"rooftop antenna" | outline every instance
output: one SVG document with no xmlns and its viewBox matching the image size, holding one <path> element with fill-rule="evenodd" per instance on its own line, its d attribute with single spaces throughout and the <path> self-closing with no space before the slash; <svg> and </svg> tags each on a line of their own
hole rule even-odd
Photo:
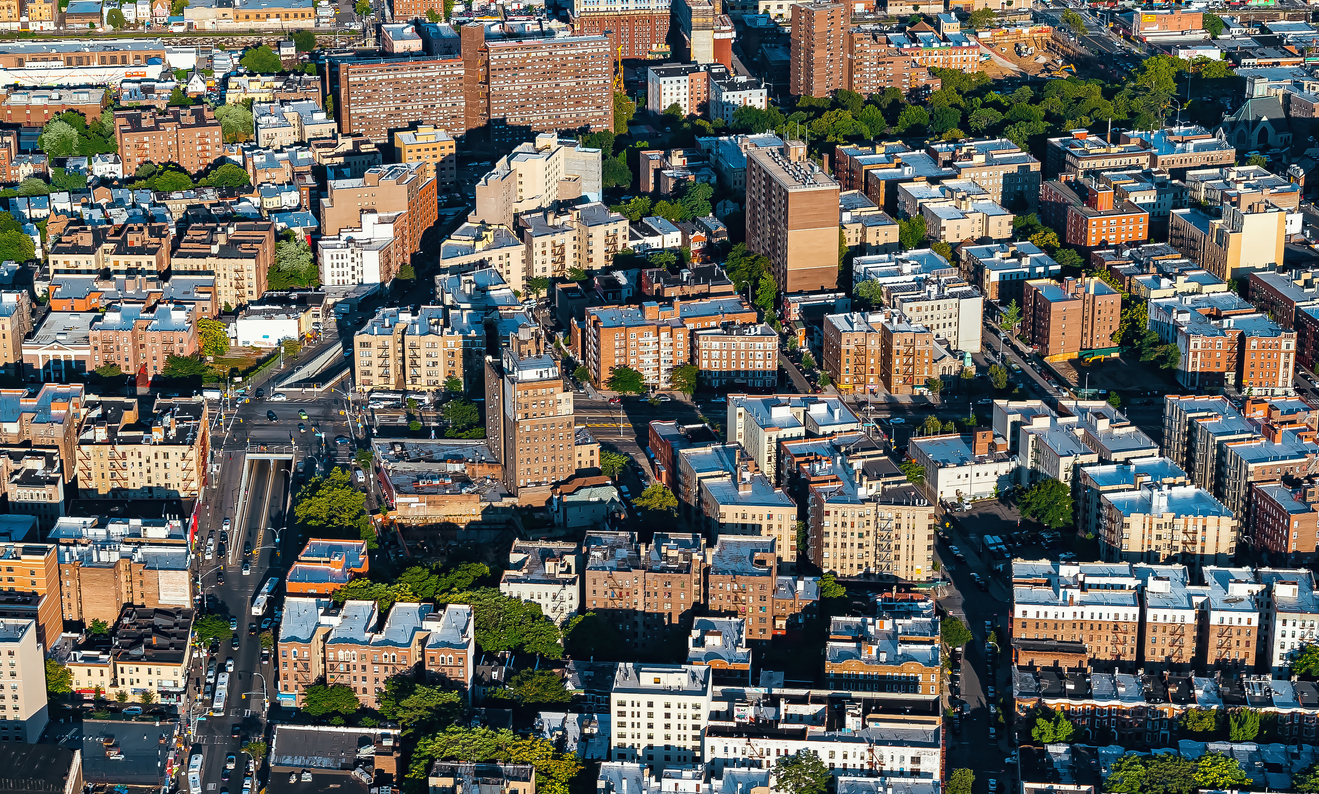
<svg viewBox="0 0 1319 794">
<path fill-rule="evenodd" d="M 1106 144 L 1111 145 L 1112 120 L 1111 116 L 1108 122 L 1108 129 L 1106 137 Z"/>
</svg>

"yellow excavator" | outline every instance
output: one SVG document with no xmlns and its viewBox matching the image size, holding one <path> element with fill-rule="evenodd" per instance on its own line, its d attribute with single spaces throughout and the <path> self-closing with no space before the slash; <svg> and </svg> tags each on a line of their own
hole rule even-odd
<svg viewBox="0 0 1319 794">
<path fill-rule="evenodd" d="M 1042 76 L 1048 79 L 1064 79 L 1076 75 L 1076 70 L 1073 64 L 1066 64 L 1056 69 L 1045 72 Z"/>
</svg>

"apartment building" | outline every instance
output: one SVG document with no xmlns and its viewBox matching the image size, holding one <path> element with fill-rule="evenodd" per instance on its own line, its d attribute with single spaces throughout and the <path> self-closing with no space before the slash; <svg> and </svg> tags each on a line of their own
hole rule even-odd
<svg viewBox="0 0 1319 794">
<path fill-rule="evenodd" d="M 333 625 L 324 638 L 325 681 L 328 686 L 343 685 L 350 687 L 361 703 L 369 708 L 376 708 L 389 678 L 399 674 L 408 675 L 424 664 L 424 648 L 428 639 L 427 622 L 434 610 L 433 605 L 399 602 L 394 604 L 379 629 L 378 604 L 371 601 L 348 600 L 343 604 L 337 625 Z"/>
<path fill-rule="evenodd" d="M 1084 433 L 1076 417 L 1050 416 L 1034 416 L 1029 424 L 1023 423 L 1020 429 L 1017 450 L 1022 461 L 1021 474 L 1021 485 L 1028 487 L 1043 479 L 1054 479 L 1067 484 L 1073 483 L 1076 471 L 1082 467 L 1098 464 L 1099 454 L 1084 443 Z"/>
<path fill-rule="evenodd" d="M 50 532 L 48 540 L 56 545 L 63 619 L 89 625 L 97 619 L 113 626 L 126 606 L 133 605 L 145 608 L 181 609 L 193 606 L 194 589 L 190 566 L 192 557 L 184 524 L 176 519 L 143 520 L 142 519 L 60 518 Z"/>
<path fill-rule="evenodd" d="M 1224 206 L 1220 217 L 1212 217 L 1195 208 L 1172 210 L 1169 228 L 1169 244 L 1216 276 L 1230 282 L 1253 271 L 1273 269 L 1283 262 L 1283 250 L 1286 238 L 1286 210 L 1266 202 L 1258 202 L 1244 207 Z"/>
<path fill-rule="evenodd" d="M 1207 388 L 1227 385 L 1265 395 L 1289 393 L 1296 365 L 1296 332 L 1283 330 L 1267 316 L 1253 311 L 1253 307 L 1232 292 L 1156 300 L 1149 303 L 1150 328 L 1166 343 L 1176 344 L 1181 354 L 1176 371 L 1177 381 L 1191 388 Z"/>
<path fill-rule="evenodd" d="M 4 598 L 0 600 L 0 619 L 31 619 L 36 623 L 36 642 L 44 648 L 51 647 L 57 642 L 63 627 L 59 602 L 60 584 L 58 561 L 55 545 L 22 542 L 0 542 L 0 562 L 6 578 L 14 578 L 14 582 L 5 582 Z"/>
<path fill-rule="evenodd" d="M 1252 484 L 1249 501 L 1249 516 L 1243 523 L 1241 540 L 1257 551 L 1267 552 L 1270 560 L 1285 561 L 1291 564 L 1312 562 L 1315 558 L 1319 536 L 1319 493 L 1311 483 L 1307 482 L 1297 487 L 1278 483 Z"/>
<path fill-rule="evenodd" d="M 610 35 L 614 49 L 621 50 L 623 58 L 650 59 L 669 57 L 670 49 L 668 42 L 671 24 L 672 4 L 661 0 L 645 0 L 641 2 L 628 2 L 617 0 L 599 0 L 590 4 L 574 5 L 568 14 L 575 35 Z"/>
<path fill-rule="evenodd" d="M 780 465 L 781 442 L 808 437 L 824 437 L 861 430 L 861 421 L 842 399 L 836 397 L 797 395 L 758 395 L 728 394 L 726 428 L 728 444 L 739 444 L 753 460 L 757 469 L 772 483 L 781 483 Z"/>
<path fill-rule="evenodd" d="M 192 654 L 192 627 L 196 612 L 190 607 L 172 609 L 134 606 L 126 609 L 113 628 L 110 656 L 112 679 L 104 688 L 106 696 L 114 697 L 120 692 L 126 693 L 130 699 L 175 704 L 181 704 L 187 695 Z"/>
<path fill-rule="evenodd" d="M 1319 305 L 1319 286 L 1315 283 L 1316 269 L 1289 272 L 1251 272 L 1248 276 L 1248 300 L 1262 313 L 1268 314 L 1284 330 L 1297 330 L 1298 309 Z"/>
<path fill-rule="evenodd" d="M 80 222 L 71 224 L 49 246 L 49 255 L 52 278 L 62 276 L 101 277 L 108 271 L 112 278 L 156 278 L 165 271 L 169 263 L 169 249 L 172 230 L 168 225 L 153 223 L 128 223 L 116 228 L 101 226 L 90 226 Z"/>
<path fill-rule="evenodd" d="M 346 134 L 363 136 L 378 144 L 388 143 L 390 130 L 405 129 L 419 122 L 460 134 L 466 133 L 465 63 L 460 57 L 415 56 L 398 58 L 351 57 L 329 57 L 327 68 L 330 87 L 329 93 L 334 96 L 340 130 Z"/>
<path fill-rule="evenodd" d="M 701 478 L 698 487 L 697 507 L 704 528 L 708 528 L 711 538 L 718 543 L 745 535 L 773 541 L 778 558 L 789 567 L 793 567 L 798 553 L 795 528 L 797 511 L 796 503 L 781 489 L 776 488 L 762 475 L 740 467 L 722 476 L 715 475 Z M 749 637 L 759 639 L 758 626 L 749 625 Z"/>
<path fill-rule="evenodd" d="M 369 572 L 369 558 L 365 541 L 309 538 L 291 566 L 285 579 L 285 590 L 288 595 L 311 596 L 328 596 L 355 578 L 367 576 Z"/>
<path fill-rule="evenodd" d="M 928 380 L 940 377 L 940 367 L 937 360 L 950 358 L 947 352 L 935 343 L 933 333 L 926 327 L 909 321 L 899 312 L 872 312 L 828 315 L 824 318 L 824 336 L 822 366 L 840 390 L 845 392 L 862 390 L 871 394 L 881 389 L 893 394 L 909 395 L 924 387 Z"/>
<path fill-rule="evenodd" d="M 600 149 L 584 146 L 574 139 L 561 138 L 555 133 L 536 134 L 534 141 L 521 143 L 499 161 L 475 184 L 473 210 L 469 217 L 470 223 L 496 225 L 513 228 L 517 215 L 551 209 L 559 202 L 568 202 L 583 197 L 594 202 L 600 201 L 602 194 L 602 153 Z"/>
<path fill-rule="evenodd" d="M 11 515 L 35 517 L 39 533 L 47 533 L 64 514 L 65 506 L 64 476 L 58 451 L 53 449 L 16 448 L 7 450 L 0 449 L 0 471 Z"/>
<path fill-rule="evenodd" d="M 995 202 L 989 199 L 988 191 L 973 181 L 963 180 L 949 180 L 937 185 L 919 182 L 898 185 L 898 207 L 911 217 L 922 217 L 925 221 L 927 239 L 956 244 L 968 240 L 1006 240 L 1012 236 L 1013 215 Z"/>
<path fill-rule="evenodd" d="M 1152 166 L 1153 152 L 1136 141 L 1120 142 L 1114 145 L 1102 139 L 1091 137 L 1086 129 L 1076 129 L 1063 136 L 1048 139 L 1043 175 L 1048 179 L 1057 179 L 1060 175 L 1137 168 L 1145 169 Z"/>
<path fill-rule="evenodd" d="M 564 280 L 571 271 L 580 269 L 591 275 L 612 265 L 615 255 L 628 246 L 628 219 L 598 202 L 575 206 L 564 212 L 526 213 L 518 216 L 518 225 L 525 247 L 523 273 L 513 273 L 509 284 L 522 284 L 525 290 L 525 279 L 536 278 Z"/>
<path fill-rule="evenodd" d="M 447 381 L 453 377 L 468 385 L 481 379 L 485 349 L 484 327 L 478 315 L 437 306 L 422 306 L 416 312 L 388 306 L 382 308 L 362 329 L 355 333 L 353 342 L 355 375 L 359 386 L 366 390 L 443 391 Z"/>
<path fill-rule="evenodd" d="M 1288 675 L 1291 665 L 1307 646 L 1314 644 L 1319 637 L 1316 633 L 1316 626 L 1319 619 L 1319 599 L 1316 594 L 1313 572 L 1307 569 L 1282 569 L 1263 568 L 1255 570 L 1258 580 L 1265 588 L 1259 593 L 1262 609 L 1262 636 L 1257 643 L 1260 651 L 1259 664 L 1275 675 Z"/>
<path fill-rule="evenodd" d="M 1194 486 L 1174 486 L 1147 484 L 1136 490 L 1101 494 L 1101 509 L 1105 514 L 1102 523 L 1101 554 L 1105 560 L 1116 561 L 1162 563 L 1176 562 L 1199 567 L 1226 563 L 1235 555 L 1238 523 L 1232 512 L 1205 490 Z"/>
<path fill-rule="evenodd" d="M 362 211 L 371 209 L 378 213 L 404 213 L 404 220 L 393 225 L 400 248 L 396 249 L 396 254 L 409 256 L 420 251 L 422 234 L 436 222 L 438 210 L 437 180 L 427 176 L 428 168 L 424 163 L 412 162 L 369 168 L 361 178 L 329 179 L 326 185 L 326 194 L 320 201 L 321 233 L 328 236 L 337 234 L 344 228 L 360 226 Z"/>
<path fill-rule="evenodd" d="M 663 114 L 668 108 L 676 104 L 681 110 L 683 116 L 696 115 L 709 115 L 712 83 L 715 78 L 727 76 L 729 70 L 720 63 L 668 63 L 646 67 L 647 94 L 646 109 L 657 115 Z"/>
<path fill-rule="evenodd" d="M 581 557 L 577 543 L 514 541 L 509 556 L 509 564 L 501 576 L 499 590 L 504 595 L 538 605 L 547 618 L 561 626 L 578 612 L 581 586 Z"/>
<path fill-rule="evenodd" d="M 833 617 L 825 650 L 825 676 L 829 689 L 847 691 L 857 698 L 902 699 L 920 701 L 935 701 L 939 698 L 942 660 L 939 636 L 940 619 L 931 614 L 912 617 Z"/>
<path fill-rule="evenodd" d="M 395 131 L 393 138 L 395 156 L 403 163 L 421 162 L 425 165 L 424 178 L 436 180 L 439 191 L 447 190 L 456 185 L 456 174 L 457 160 L 455 139 L 445 130 L 429 124 L 419 124 L 414 129 Z"/>
<path fill-rule="evenodd" d="M 1141 580 L 1140 592 L 1142 611 L 1140 661 L 1147 669 L 1156 670 L 1190 671 L 1194 668 L 1199 647 L 1198 634 L 1200 608 L 1208 596 L 1208 588 L 1201 585 L 1190 585 L 1186 565 L 1170 565 L 1136 564 L 1132 566 L 1132 573 Z"/>
<path fill-rule="evenodd" d="M 708 615 L 740 618 L 746 620 L 746 640 L 751 641 L 766 641 L 772 637 L 772 620 L 771 601 L 776 587 L 778 554 L 774 537 L 739 537 L 725 536 L 707 550 L 705 610 Z"/>
<path fill-rule="evenodd" d="M 153 378 L 160 374 L 170 356 L 191 357 L 197 353 L 199 346 L 197 330 L 188 307 L 176 304 L 157 303 L 149 313 L 144 304 L 122 303 L 111 307 L 92 323 L 89 330 L 92 349 L 91 369 L 112 365 L 129 374 L 143 373 Z"/>
<path fill-rule="evenodd" d="M 911 278 L 893 277 L 880 277 L 883 305 L 897 310 L 914 322 L 930 330 L 947 348 L 962 351 L 976 351 L 980 349 L 983 323 L 983 299 L 978 291 L 953 274 L 940 272 L 936 274 L 913 274 Z M 854 260 L 854 274 L 857 266 Z"/>
<path fill-rule="evenodd" d="M 1190 483 L 1187 473 L 1170 458 L 1153 456 L 1142 458 L 1133 458 L 1119 463 L 1084 465 L 1074 469 L 1077 484 L 1074 489 L 1078 532 L 1083 532 L 1088 536 L 1102 537 L 1106 531 L 1106 514 L 1103 497 L 1108 494 L 1138 490 L 1147 484 L 1158 486 L 1184 486 Z"/>
<path fill-rule="evenodd" d="M 1063 243 L 1089 249 L 1144 242 L 1149 237 L 1149 211 L 1129 200 L 1117 204 L 1114 189 L 1091 177 L 1088 181 L 1079 180 L 1049 180 L 1042 185 L 1040 193 L 1040 217 L 1045 223 L 1064 232 L 1059 236 Z"/>
<path fill-rule="evenodd" d="M 839 184 L 806 157 L 806 145 L 799 141 L 789 141 L 779 148 L 752 148 L 747 152 L 746 187 L 747 249 L 769 257 L 771 272 L 784 293 L 836 289 L 838 265 Z"/>
<path fill-rule="evenodd" d="M 410 254 L 402 250 L 406 213 L 361 211 L 359 227 L 344 227 L 335 235 L 321 237 L 317 242 L 317 255 L 322 286 L 354 286 L 362 284 L 388 284 L 392 282 L 402 265 L 410 261 Z"/>
<path fill-rule="evenodd" d="M 1124 131 L 1119 138 L 1122 143 L 1135 142 L 1142 145 L 1152 152 L 1151 167 L 1169 174 L 1172 178 L 1181 179 L 1192 169 L 1214 166 L 1233 166 L 1237 160 L 1236 151 L 1232 144 L 1202 126 L 1193 124 L 1177 124 L 1150 132 Z"/>
<path fill-rule="evenodd" d="M 710 97 L 708 115 L 713 120 L 721 120 L 731 125 L 738 109 L 742 107 L 751 107 L 763 110 L 768 106 L 768 92 L 764 84 L 754 77 L 728 74 L 724 76 L 712 78 L 710 82 Z"/>
<path fill-rule="evenodd" d="M 475 619 L 472 607 L 464 604 L 449 604 L 440 612 L 434 612 L 427 616 L 426 625 L 430 633 L 426 641 L 424 661 L 427 679 L 457 689 L 470 699 L 470 689 L 475 676 L 476 655 L 475 632 Z"/>
<path fill-rule="evenodd" d="M 886 33 L 863 25 L 845 30 L 845 55 L 843 87 L 864 95 L 882 94 L 889 87 L 896 87 L 905 94 L 923 89 L 937 90 L 942 82 L 914 57 L 897 46 Z M 820 57 L 808 51 L 804 57 L 808 59 Z"/>
<path fill-rule="evenodd" d="M 907 484 L 880 488 L 864 482 L 844 459 L 836 459 L 812 465 L 809 472 L 814 480 L 825 470 L 830 474 L 823 483 L 809 487 L 808 522 L 809 554 L 812 562 L 822 570 L 842 576 L 877 576 L 904 581 L 928 581 L 934 574 L 933 556 L 934 506 L 913 486 Z"/>
<path fill-rule="evenodd" d="M 116 141 L 124 173 L 133 174 L 142 164 L 151 163 L 159 166 L 169 163 L 176 163 L 189 173 L 198 173 L 205 170 L 224 154 L 223 132 L 210 107 L 196 106 L 187 108 L 169 108 L 164 115 L 158 115 L 153 108 L 116 111 L 114 116 Z"/>
<path fill-rule="evenodd" d="M 21 446 L 57 449 L 66 483 L 72 481 L 76 471 L 75 466 L 77 441 L 84 415 L 85 387 L 81 384 L 43 384 L 34 396 L 29 396 L 24 389 L 5 389 L 0 391 L 0 446 L 11 447 Z"/>
<path fill-rule="evenodd" d="M 48 646 L 39 639 L 37 623 L 32 620 L 0 618 L 0 650 L 12 664 L 10 671 L 10 710 L 5 719 L 0 721 L 0 740 L 37 744 L 49 722 L 46 687 L 45 651 Z"/>
<path fill-rule="evenodd" d="M 624 306 L 588 307 L 581 322 L 574 321 L 571 329 L 573 350 L 598 386 L 604 386 L 615 368 L 625 366 L 640 372 L 647 384 L 656 388 L 668 388 L 672 370 L 692 362 L 693 335 L 703 328 L 722 328 L 725 323 L 748 324 L 758 322 L 756 312 L 739 295 L 685 301 L 677 299 L 670 304 L 647 302 L 638 307 Z M 763 348 L 754 352 L 760 360 L 777 359 L 777 345 L 770 341 L 752 341 Z"/>
<path fill-rule="evenodd" d="M 178 240 L 169 261 L 174 275 L 200 275 L 214 277 L 215 302 L 221 307 L 240 308 L 259 299 L 267 290 L 269 269 L 274 266 L 276 241 L 274 223 L 269 221 L 245 221 L 222 224 L 192 224 Z"/>
<path fill-rule="evenodd" d="M 1237 515 L 1248 516 L 1252 484 L 1281 482 L 1286 478 L 1303 478 L 1313 474 L 1319 460 L 1319 447 L 1314 443 L 1312 434 L 1265 425 L 1261 430 L 1264 436 L 1257 435 L 1243 440 L 1221 442 L 1218 464 L 1215 469 L 1213 490 L 1216 497 Z"/>
<path fill-rule="evenodd" d="M 338 133 L 337 123 L 321 108 L 319 101 L 307 100 L 297 100 L 284 102 L 254 103 L 252 110 L 257 146 L 270 149 L 281 149 L 321 138 L 334 138 Z"/>
<path fill-rule="evenodd" d="M 691 346 L 692 359 L 700 371 L 702 382 L 711 388 L 732 387 L 772 388 L 778 381 L 777 333 L 766 324 L 727 323 L 718 328 L 710 328 L 697 331 L 692 335 Z"/>
<path fill-rule="evenodd" d="M 845 82 L 847 37 L 850 18 L 849 8 L 845 4 L 828 2 L 794 3 L 791 7 L 790 53 L 791 57 L 789 93 L 795 96 L 827 97 L 848 86 Z"/>
<path fill-rule="evenodd" d="M 1137 639 L 1140 624 L 1139 581 L 1132 573 L 1129 565 L 1112 566 L 1101 563 L 1063 563 L 1047 560 L 1013 560 L 1013 596 L 1011 622 L 1014 662 L 1021 665 L 1037 664 L 1046 667 L 1073 667 L 1084 663 L 1111 668 L 1128 668 L 1138 660 Z"/>
<path fill-rule="evenodd" d="M 138 403 L 135 399 L 102 398 L 88 403 L 78 441 L 77 460 L 79 495 L 84 498 L 176 499 L 198 497 L 206 483 L 206 468 L 209 456 L 209 421 L 206 402 L 200 398 L 157 399 L 154 406 L 155 416 L 140 416 Z"/>
<path fill-rule="evenodd" d="M 1266 586 L 1258 581 L 1253 570 L 1248 568 L 1205 567 L 1202 571 L 1209 593 L 1203 607 L 1206 631 L 1202 659 L 1206 667 L 1224 670 L 1253 670 L 1256 664 L 1257 643 L 1261 640 L 1262 594 Z"/>
<path fill-rule="evenodd" d="M 960 246 L 962 272 L 969 283 L 976 287 L 984 298 L 1005 306 L 1015 300 L 1020 305 L 1024 299 L 1024 283 L 1034 279 L 1056 279 L 1061 273 L 1061 267 L 1055 260 L 1032 243 L 1021 241 L 982 246 Z"/>
<path fill-rule="evenodd" d="M 566 388 L 556 361 L 548 354 L 521 355 L 512 348 L 505 348 L 499 362 L 487 355 L 485 368 L 487 433 L 488 443 L 502 465 L 504 486 L 525 504 L 542 503 L 549 498 L 549 487 L 569 478 L 576 472 L 574 444 L 573 392 Z"/>
<path fill-rule="evenodd" d="M 706 547 L 700 534 L 657 533 L 649 546 L 638 546 L 635 535 L 624 532 L 589 532 L 581 545 L 585 571 L 581 609 L 594 612 L 615 625 L 625 643 L 632 648 L 647 651 L 662 647 L 673 631 L 686 631 L 696 611 L 705 601 Z"/>
<path fill-rule="evenodd" d="M 26 290 L 20 291 L 0 290 L 0 370 L 12 375 L 20 373 L 22 366 L 22 342 L 33 329 L 33 317 L 31 297 Z"/>
<path fill-rule="evenodd" d="M 1299 208 L 1301 187 L 1284 176 L 1276 175 L 1263 166 L 1246 165 L 1187 170 L 1183 179 L 1189 200 L 1203 203 L 1211 207 L 1230 205 L 1241 208 L 1263 201 L 1294 211 Z"/>
<path fill-rule="evenodd" d="M 675 764 L 688 765 L 702 759 L 702 738 L 711 704 L 711 668 L 704 666 L 624 662 L 617 666 L 610 698 L 611 729 L 609 753 L 611 760 L 643 763 L 658 771 Z M 658 732 L 652 727 L 642 728 L 643 723 L 654 726 L 657 714 L 671 715 L 663 718 L 672 726 L 666 738 L 657 738 L 663 731 Z"/>
<path fill-rule="evenodd" d="M 925 149 L 940 165 L 954 169 L 957 179 L 973 181 L 986 191 L 989 200 L 1015 211 L 1019 206 L 1034 207 L 1037 201 L 1042 180 L 1040 162 L 1008 139 L 999 138 L 951 142 L 929 142 Z"/>
<path fill-rule="evenodd" d="M 1121 295 L 1097 276 L 1080 280 L 1066 279 L 1060 284 L 1050 280 L 1032 280 L 1025 282 L 1023 291 L 1022 334 L 1047 360 L 1074 358 L 1082 351 L 1109 349 L 1117 346 L 1113 336 L 1119 330 L 1121 314 Z"/>
</svg>

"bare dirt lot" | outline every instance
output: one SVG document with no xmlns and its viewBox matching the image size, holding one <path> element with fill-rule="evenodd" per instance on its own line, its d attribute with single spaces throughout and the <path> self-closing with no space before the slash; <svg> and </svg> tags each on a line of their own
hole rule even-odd
<svg viewBox="0 0 1319 794">
<path fill-rule="evenodd" d="M 1113 358 L 1087 365 L 1077 360 L 1047 362 L 1050 367 L 1062 378 L 1076 388 L 1086 388 L 1126 393 L 1156 390 L 1163 392 L 1177 391 L 1176 384 L 1169 375 L 1162 371 L 1148 366 L 1136 359 Z"/>
</svg>

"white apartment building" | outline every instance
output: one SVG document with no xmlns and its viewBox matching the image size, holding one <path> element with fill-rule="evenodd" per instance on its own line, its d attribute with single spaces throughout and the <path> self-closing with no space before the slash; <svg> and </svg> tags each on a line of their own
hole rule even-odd
<svg viewBox="0 0 1319 794">
<path fill-rule="evenodd" d="M 1191 485 L 1173 486 L 1149 483 L 1134 490 L 1101 494 L 1102 532 L 1100 536 L 1101 556 L 1108 561 L 1164 563 L 1173 562 L 1194 565 L 1225 563 L 1234 555 L 1238 522 L 1231 511 L 1206 490 Z"/>
<path fill-rule="evenodd" d="M 1 686 L 7 684 L 8 691 L 4 693 L 4 713 L 0 715 L 0 741 L 35 743 L 41 736 L 49 720 L 47 701 L 44 650 L 37 640 L 37 625 L 33 619 L 0 619 L 0 663 L 9 671 Z"/>
<path fill-rule="evenodd" d="M 660 770 L 672 764 L 688 764 L 699 762 L 703 756 L 702 737 L 711 706 L 711 669 L 705 666 L 638 663 L 619 663 L 611 694 L 611 715 L 610 760 L 644 763 Z"/>
<path fill-rule="evenodd" d="M 739 443 L 751 456 L 761 471 L 772 484 L 779 484 L 778 459 L 780 442 L 808 436 L 830 436 L 840 433 L 860 430 L 861 422 L 840 398 L 824 396 L 782 395 L 728 395 L 726 432 L 730 443 Z"/>
<path fill-rule="evenodd" d="M 763 84 L 755 78 L 743 76 L 730 76 L 725 78 L 712 79 L 710 86 L 709 115 L 712 120 L 721 119 L 730 124 L 738 108 L 748 106 L 764 110 L 767 106 L 767 91 Z"/>
<path fill-rule="evenodd" d="M 379 214 L 373 211 L 363 211 L 361 215 L 361 227 L 357 229 L 343 229 L 336 235 L 321 238 L 318 244 L 320 278 L 323 286 L 348 286 L 387 283 L 393 279 L 401 262 L 394 263 L 393 246 L 395 236 L 394 221 L 400 217 L 400 213 Z"/>
<path fill-rule="evenodd" d="M 538 604 L 545 616 L 560 626 L 578 612 L 580 585 L 579 572 L 581 561 L 577 545 L 572 543 L 519 541 L 513 544 L 509 557 L 509 564 L 501 579 L 499 591 L 509 597 Z"/>
<path fill-rule="evenodd" d="M 1314 576 L 1308 569 L 1265 569 L 1257 569 L 1258 580 L 1267 587 L 1261 594 L 1263 611 L 1260 641 L 1267 649 L 1264 655 L 1274 675 L 1287 675 L 1296 656 L 1308 645 L 1315 644 L 1317 640 L 1316 627 L 1319 623 L 1319 598 L 1316 598 Z"/>
</svg>

